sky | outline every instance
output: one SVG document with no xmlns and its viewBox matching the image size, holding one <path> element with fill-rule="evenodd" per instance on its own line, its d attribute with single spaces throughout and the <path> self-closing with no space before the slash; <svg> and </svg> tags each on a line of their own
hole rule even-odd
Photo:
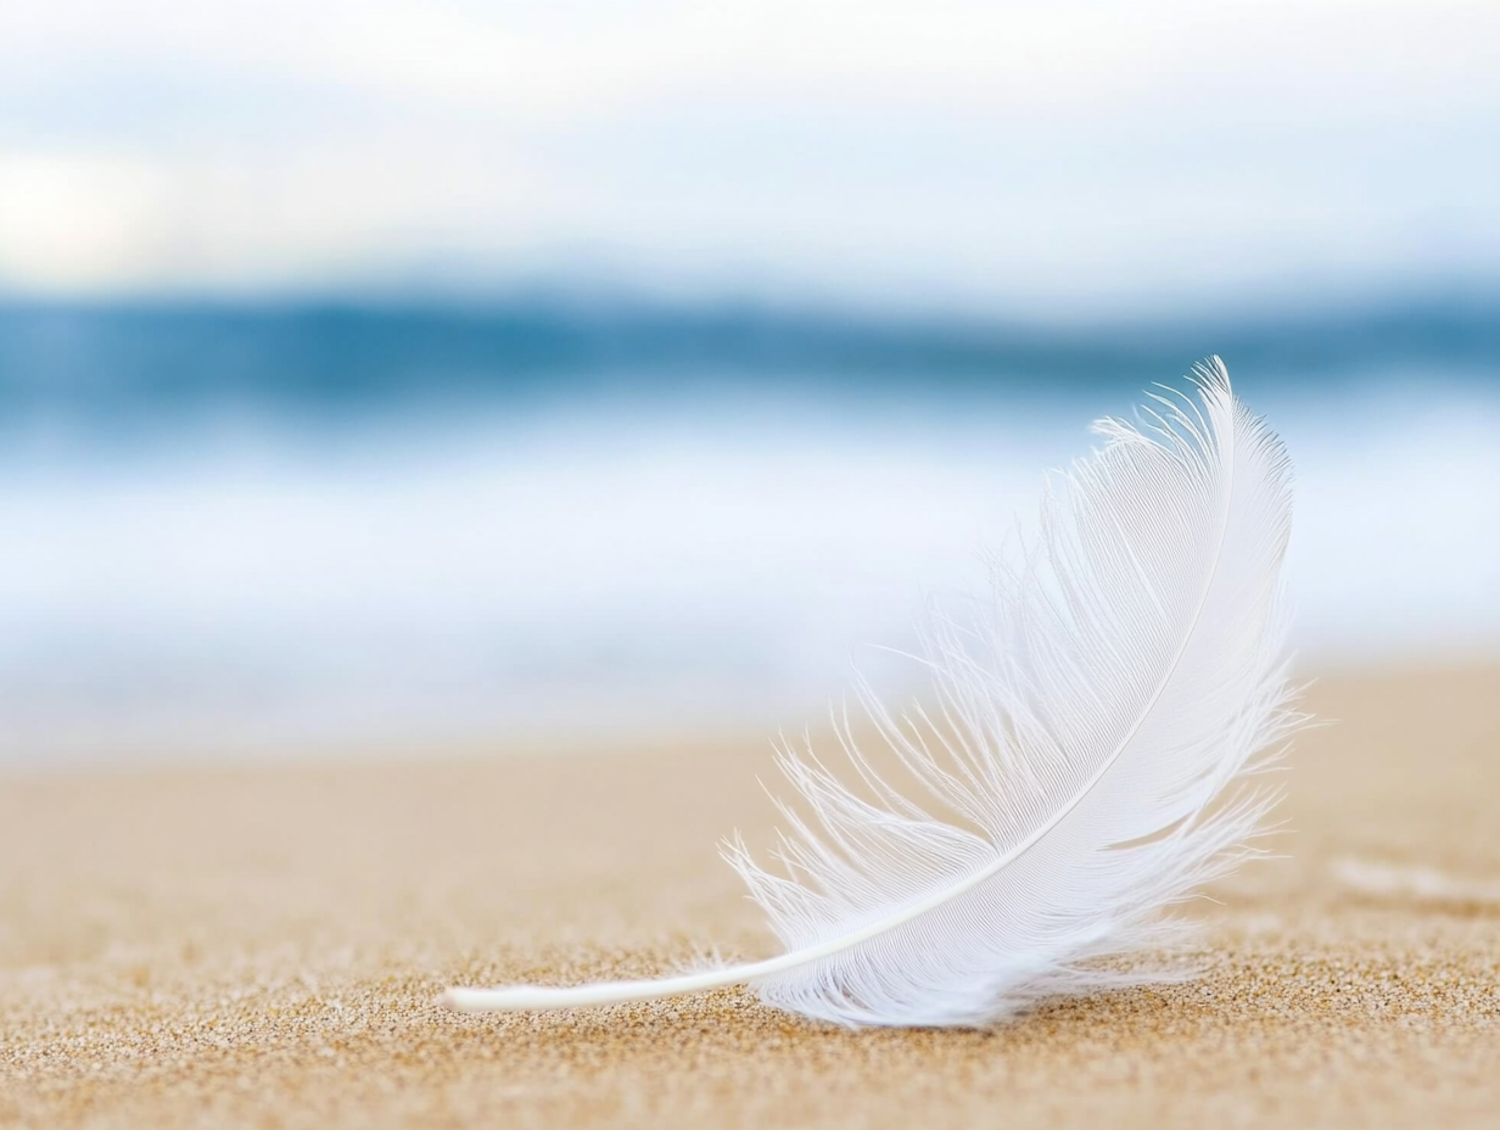
<svg viewBox="0 0 1500 1130">
<path fill-rule="evenodd" d="M 1475 2 L 1051 3 L 842 0 L 515 0 L 487 3 L 458 0 L 7 0 L 0 8 L 0 293 L 58 296 L 444 291 L 574 287 L 1082 316 L 1163 308 L 1185 311 L 1500 285 L 1500 144 L 1500 4 Z"/>
</svg>

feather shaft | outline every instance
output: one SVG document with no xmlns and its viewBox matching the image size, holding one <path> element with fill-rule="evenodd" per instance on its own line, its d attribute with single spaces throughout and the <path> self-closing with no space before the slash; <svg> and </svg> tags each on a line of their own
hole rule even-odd
<svg viewBox="0 0 1500 1130">
<path fill-rule="evenodd" d="M 557 988 L 450 989 L 442 1002 L 461 1011 L 534 1010 L 637 1001 L 750 983 L 772 1004 L 846 1024 L 985 1024 L 1048 994 L 1131 982 L 1088 963 L 1169 938 L 1159 910 L 1253 852 L 1244 845 L 1275 798 L 1262 792 L 1209 811 L 1210 802 L 1305 720 L 1288 706 L 1277 579 L 1290 516 L 1288 468 L 1279 442 L 1235 400 L 1217 357 L 1193 374 L 1202 404 L 1154 395 L 1153 435 L 1111 419 L 1097 425 L 1109 446 L 1067 475 L 1063 500 L 1043 499 L 1041 543 L 1014 570 L 1001 566 L 989 634 L 936 621 L 925 661 L 937 678 L 939 728 L 920 706 L 902 729 L 862 683 L 859 690 L 875 727 L 923 789 L 980 827 L 977 835 L 932 817 L 874 771 L 842 725 L 838 735 L 857 777 L 878 800 L 862 801 L 816 760 L 783 752 L 780 766 L 812 809 L 822 834 L 784 805 L 794 836 L 781 841 L 789 878 L 759 869 L 737 839 L 725 854 L 769 915 L 788 952 L 768 960 L 668 978 Z"/>
</svg>

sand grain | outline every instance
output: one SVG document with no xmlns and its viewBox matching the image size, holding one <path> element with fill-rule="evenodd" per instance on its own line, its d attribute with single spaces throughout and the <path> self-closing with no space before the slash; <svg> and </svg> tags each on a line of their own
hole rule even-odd
<svg viewBox="0 0 1500 1130">
<path fill-rule="evenodd" d="M 614 1126 L 1490 1126 L 1500 1121 L 1500 905 L 1477 898 L 1427 898 L 1408 881 L 1349 883 L 1349 860 L 1378 874 L 1439 876 L 1481 891 L 1500 878 L 1500 669 L 1329 680 L 1312 693 L 1311 709 L 1343 721 L 1299 740 L 1285 813 L 1295 830 L 1276 845 L 1290 856 L 1243 873 L 1217 892 L 1200 981 L 1057 1004 L 994 1032 L 840 1032 L 768 1011 L 741 992 L 551 1016 L 459 1017 L 432 1003 L 445 984 L 656 974 L 715 944 L 726 957 L 759 957 L 773 948 L 713 845 L 735 827 L 762 831 L 773 819 L 753 780 L 769 760 L 759 739 L 626 757 L 605 754 L 41 777 L 0 778 L 0 1123 L 41 1127 Z"/>
</svg>

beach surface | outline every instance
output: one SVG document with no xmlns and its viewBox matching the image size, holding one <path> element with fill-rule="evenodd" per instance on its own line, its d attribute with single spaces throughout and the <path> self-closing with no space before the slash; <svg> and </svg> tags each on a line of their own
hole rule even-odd
<svg viewBox="0 0 1500 1130">
<path fill-rule="evenodd" d="M 1323 679 L 1305 705 L 1329 725 L 1300 734 L 1289 760 L 1277 858 L 1247 868 L 1190 911 L 1205 922 L 1199 980 L 1059 1002 L 991 1031 L 842 1031 L 774 1012 L 738 989 L 658 1003 L 543 1015 L 457 1016 L 434 1003 L 444 986 L 655 975 L 705 957 L 762 958 L 777 948 L 715 845 L 737 828 L 762 843 L 776 818 L 756 776 L 776 787 L 767 738 L 758 734 L 632 742 L 632 749 L 496 747 L 408 757 L 0 775 L 0 1124 L 42 1127 L 913 1127 L 1496 1126 L 1500 1107 L 1500 665 Z"/>
</svg>

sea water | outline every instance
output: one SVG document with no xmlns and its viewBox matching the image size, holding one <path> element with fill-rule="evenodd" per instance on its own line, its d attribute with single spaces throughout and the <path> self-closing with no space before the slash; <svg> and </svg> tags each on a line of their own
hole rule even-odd
<svg viewBox="0 0 1500 1130">
<path fill-rule="evenodd" d="M 0 320 L 0 761 L 278 750 L 454 748 L 455 743 L 804 727 L 846 694 L 854 667 L 897 699 L 921 684 L 912 628 L 930 600 L 960 601 L 986 587 L 983 554 L 1032 518 L 1045 474 L 1090 451 L 1093 418 L 1131 413 L 1154 380 L 1184 389 L 1181 374 L 1203 353 L 1222 352 L 1238 391 L 1285 438 L 1297 468 L 1296 525 L 1289 566 L 1302 668 L 1464 660 L 1500 649 L 1500 340 L 1492 310 L 1441 306 L 1224 325 L 1036 328 L 864 320 L 788 311 L 616 309 L 515 302 L 477 308 L 347 306 L 9 306 Z"/>
</svg>

